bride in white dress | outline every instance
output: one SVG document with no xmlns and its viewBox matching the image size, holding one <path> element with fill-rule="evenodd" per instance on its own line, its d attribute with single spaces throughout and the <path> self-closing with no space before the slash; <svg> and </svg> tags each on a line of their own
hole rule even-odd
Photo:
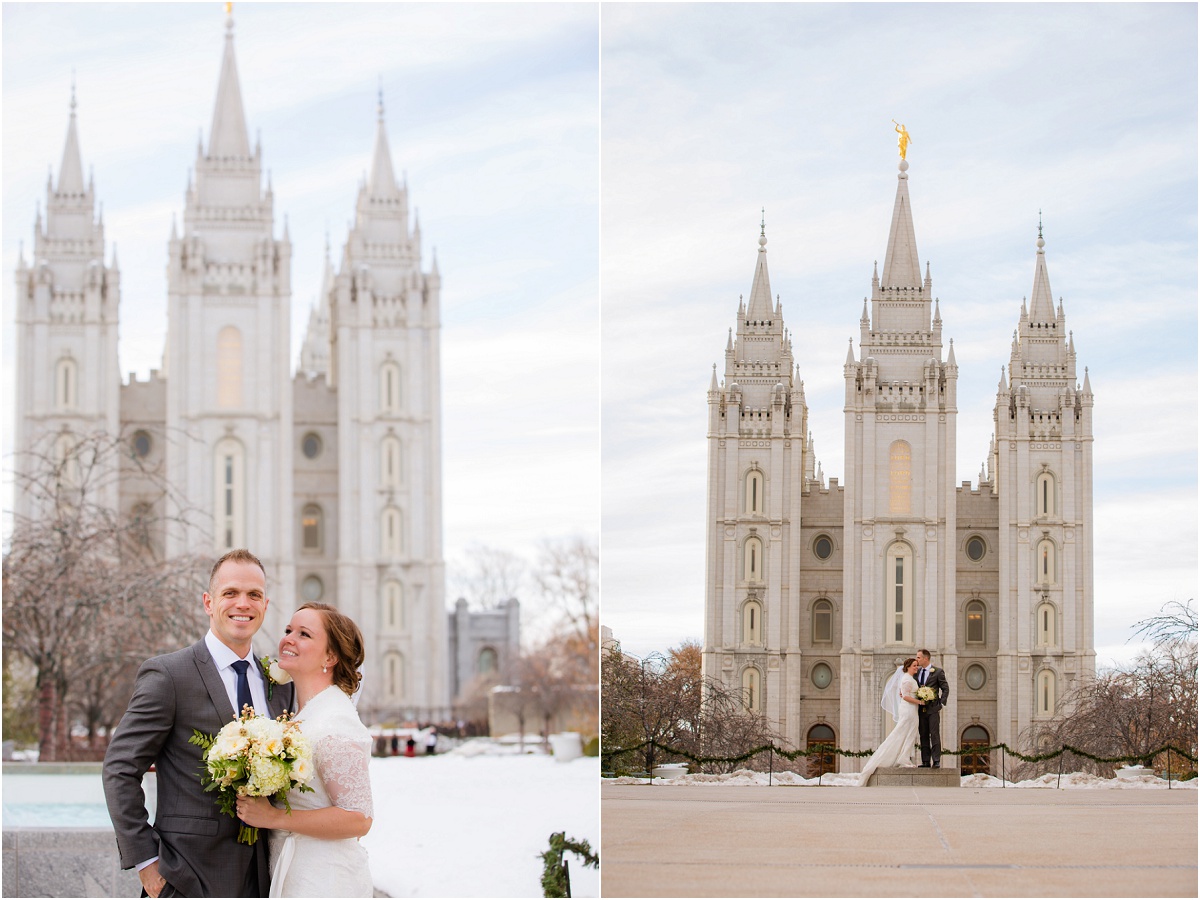
<svg viewBox="0 0 1200 900">
<path fill-rule="evenodd" d="M 896 671 L 885 685 L 880 705 L 892 716 L 896 726 L 869 759 L 859 777 L 858 786 L 865 786 L 871 775 L 877 768 L 898 766 L 903 767 L 913 767 L 912 755 L 918 738 L 919 725 L 918 710 L 921 703 L 916 697 L 917 684 L 915 678 L 918 667 L 916 658 L 908 658 Z"/>
<path fill-rule="evenodd" d="M 292 618 L 279 645 L 279 666 L 292 676 L 299 708 L 296 717 L 314 753 L 315 775 L 309 783 L 313 792 L 291 791 L 287 797 L 293 812 L 273 806 L 267 798 L 240 798 L 237 804 L 239 818 L 251 826 L 270 829 L 271 897 L 372 897 L 373 887 L 366 851 L 357 840 L 370 830 L 373 811 L 368 769 L 372 741 L 351 700 L 361 678 L 358 670 L 364 659 L 362 634 L 353 621 L 329 605 L 316 603 L 302 605 Z"/>
</svg>

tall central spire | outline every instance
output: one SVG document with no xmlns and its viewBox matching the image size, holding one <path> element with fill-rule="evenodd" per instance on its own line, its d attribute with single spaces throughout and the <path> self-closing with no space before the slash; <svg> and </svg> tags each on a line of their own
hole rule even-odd
<svg viewBox="0 0 1200 900">
<path fill-rule="evenodd" d="M 245 158 L 250 156 L 250 152 L 235 55 L 233 36 L 233 20 L 227 4 L 226 30 L 224 51 L 216 102 L 211 127 L 208 153 L 210 157 L 225 158 L 232 157 Z"/>
<path fill-rule="evenodd" d="M 381 85 L 379 92 L 377 111 L 377 125 L 369 183 L 370 197 L 377 199 L 394 199 L 398 194 L 384 120 L 384 105 Z"/>
<path fill-rule="evenodd" d="M 1029 312 L 1029 318 L 1031 322 L 1040 323 L 1054 322 L 1056 317 L 1045 258 L 1043 231 L 1040 210 L 1034 282 Z"/>
<path fill-rule="evenodd" d="M 765 322 L 773 318 L 773 309 L 767 265 L 765 226 L 765 213 L 761 226 L 758 256 L 746 316 L 750 321 Z"/>
<path fill-rule="evenodd" d="M 72 83 L 69 126 L 62 159 L 57 187 L 57 192 L 61 194 L 83 194 L 85 190 L 76 121 L 76 110 L 75 87 Z"/>
<path fill-rule="evenodd" d="M 901 159 L 899 166 L 898 185 L 885 260 L 881 287 L 886 288 L 904 288 L 919 289 L 922 285 L 920 268 L 907 183 L 908 161 Z"/>
</svg>

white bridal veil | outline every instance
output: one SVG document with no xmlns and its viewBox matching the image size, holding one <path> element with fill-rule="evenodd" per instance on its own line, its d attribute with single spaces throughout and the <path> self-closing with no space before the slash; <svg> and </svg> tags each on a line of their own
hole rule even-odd
<svg viewBox="0 0 1200 900">
<path fill-rule="evenodd" d="M 881 707 L 890 714 L 894 722 L 898 720 L 901 702 L 900 695 L 900 681 L 904 673 L 903 667 L 897 667 L 895 672 L 886 683 L 882 692 Z"/>
</svg>

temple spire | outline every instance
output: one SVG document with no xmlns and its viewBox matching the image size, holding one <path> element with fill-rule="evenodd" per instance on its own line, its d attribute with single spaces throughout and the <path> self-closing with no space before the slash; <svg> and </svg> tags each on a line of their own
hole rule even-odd
<svg viewBox="0 0 1200 900">
<path fill-rule="evenodd" d="M 394 173 L 384 119 L 384 106 L 381 80 L 379 89 L 377 107 L 377 126 L 368 187 L 370 196 L 379 199 L 392 199 L 399 195 Z"/>
<path fill-rule="evenodd" d="M 906 160 L 902 159 L 899 165 L 898 185 L 882 277 L 882 287 L 920 289 L 922 285 L 920 268 L 907 183 L 907 170 L 909 166 Z"/>
<path fill-rule="evenodd" d="M 250 151 L 235 56 L 231 4 L 226 4 L 226 32 L 223 58 L 210 135 L 208 156 L 222 158 L 234 157 L 245 158 L 250 157 Z"/>
<path fill-rule="evenodd" d="M 1043 231 L 1041 219 L 1041 212 L 1039 210 L 1039 222 L 1034 282 L 1029 313 L 1030 322 L 1043 324 L 1054 322 L 1056 317 L 1045 258 Z"/>
<path fill-rule="evenodd" d="M 759 240 L 759 248 L 754 277 L 746 317 L 752 321 L 767 321 L 772 319 L 773 313 L 769 280 L 766 257 L 765 215 L 764 211 Z"/>
<path fill-rule="evenodd" d="M 69 122 L 57 186 L 57 192 L 64 194 L 84 194 L 85 190 L 76 121 L 76 104 L 74 75 L 72 79 Z"/>
</svg>

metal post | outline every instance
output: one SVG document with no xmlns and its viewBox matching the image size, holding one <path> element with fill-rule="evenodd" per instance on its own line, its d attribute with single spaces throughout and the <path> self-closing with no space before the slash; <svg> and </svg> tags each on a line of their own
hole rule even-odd
<svg viewBox="0 0 1200 900">
<path fill-rule="evenodd" d="M 572 897 L 570 882 L 569 867 L 565 854 L 562 860 L 562 869 L 565 886 L 565 895 L 568 899 Z"/>
<path fill-rule="evenodd" d="M 1172 786 L 1171 781 L 1171 751 L 1168 746 L 1167 752 L 1167 762 L 1168 784 L 1168 789 L 1171 789 Z"/>
<path fill-rule="evenodd" d="M 1006 745 L 1002 744 L 1001 746 L 1002 754 L 1002 788 L 1005 788 L 1007 783 L 1006 774 Z"/>
<path fill-rule="evenodd" d="M 1063 765 L 1063 759 L 1065 756 L 1065 748 L 1060 748 L 1059 759 L 1058 773 L 1057 788 L 1061 788 L 1061 781 Z"/>
<path fill-rule="evenodd" d="M 769 786 L 772 786 L 773 782 L 773 746 L 769 751 Z"/>
</svg>

